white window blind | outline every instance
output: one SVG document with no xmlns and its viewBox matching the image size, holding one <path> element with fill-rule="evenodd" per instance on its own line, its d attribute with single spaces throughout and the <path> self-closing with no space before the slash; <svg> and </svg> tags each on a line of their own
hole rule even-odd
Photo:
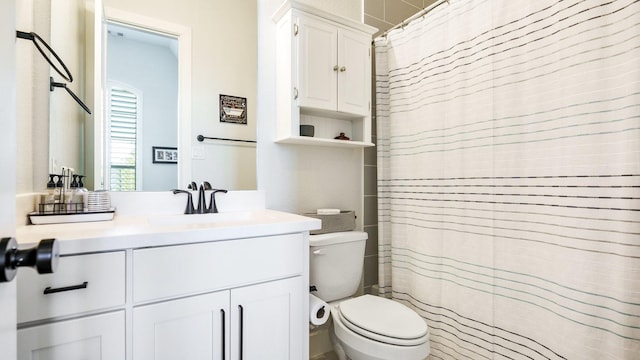
<svg viewBox="0 0 640 360">
<path fill-rule="evenodd" d="M 127 90 L 111 87 L 110 106 L 110 189 L 113 191 L 136 191 L 136 147 L 138 111 L 139 105 L 137 95 Z"/>
</svg>

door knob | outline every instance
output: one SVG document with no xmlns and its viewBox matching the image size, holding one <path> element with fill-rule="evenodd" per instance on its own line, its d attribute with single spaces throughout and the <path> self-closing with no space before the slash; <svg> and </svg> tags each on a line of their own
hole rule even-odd
<svg viewBox="0 0 640 360">
<path fill-rule="evenodd" d="M 59 246 L 55 239 L 47 239 L 41 240 L 35 248 L 17 250 L 17 242 L 14 237 L 9 237 L 0 239 L 0 282 L 9 282 L 13 280 L 17 273 L 18 267 L 33 267 L 39 274 L 53 273 L 57 267 L 59 256 Z"/>
</svg>

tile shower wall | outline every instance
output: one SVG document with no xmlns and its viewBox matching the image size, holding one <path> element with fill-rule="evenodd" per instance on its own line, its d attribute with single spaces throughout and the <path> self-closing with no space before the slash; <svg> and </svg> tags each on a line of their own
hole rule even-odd
<svg viewBox="0 0 640 360">
<path fill-rule="evenodd" d="M 372 286 L 378 284 L 378 256 L 377 193 L 377 159 L 375 147 L 365 148 L 364 159 L 364 198 L 363 221 L 364 229 L 369 235 L 365 251 L 363 283 L 365 293 L 371 293 Z M 379 29 L 375 37 L 435 2 L 437 0 L 364 0 L 364 22 Z M 372 142 L 377 143 L 375 112 L 376 108 L 375 99 L 375 74 L 372 73 Z"/>
<path fill-rule="evenodd" d="M 379 28 L 379 31 L 374 37 L 380 34 L 411 16 L 421 10 L 433 4 L 437 0 L 364 0 L 364 23 Z"/>
</svg>

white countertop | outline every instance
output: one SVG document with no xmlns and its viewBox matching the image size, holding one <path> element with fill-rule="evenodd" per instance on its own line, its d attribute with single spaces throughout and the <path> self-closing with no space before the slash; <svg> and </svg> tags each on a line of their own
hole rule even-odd
<svg viewBox="0 0 640 360">
<path fill-rule="evenodd" d="M 41 239 L 56 238 L 59 242 L 61 255 L 70 254 L 119 250 L 123 249 L 170 245 L 274 235 L 307 231 L 320 228 L 320 220 L 283 212 L 263 209 L 244 212 L 231 212 L 220 214 L 190 215 L 179 215 L 186 217 L 194 217 L 211 216 L 213 220 L 219 215 L 224 218 L 210 223 L 178 224 L 170 223 L 175 219 L 175 215 L 128 216 L 116 215 L 112 221 L 42 225 L 28 225 L 17 228 L 17 237 L 20 248 L 35 246 Z M 160 225 L 164 216 L 168 220 L 166 225 Z"/>
<path fill-rule="evenodd" d="M 294 214 L 260 208 L 260 200 L 257 206 L 250 206 L 245 209 L 235 207 L 230 211 L 222 211 L 218 214 L 204 214 L 184 215 L 174 211 L 151 214 L 142 214 L 138 211 L 134 211 L 130 204 L 141 204 L 140 200 L 128 194 L 126 203 L 120 203 L 113 220 L 109 221 L 43 225 L 28 225 L 16 227 L 16 238 L 20 248 L 34 247 L 41 239 L 54 238 L 58 240 L 61 255 L 94 252 L 112 251 L 133 248 L 160 246 L 276 235 L 290 233 L 303 232 L 320 228 L 321 224 L 320 220 Z M 246 197 L 253 194 L 239 193 L 244 203 L 248 203 Z M 145 206 L 146 212 L 154 208 L 147 202 Z M 229 196 L 230 201 L 234 196 Z M 119 201 L 123 199 L 111 199 Z"/>
</svg>

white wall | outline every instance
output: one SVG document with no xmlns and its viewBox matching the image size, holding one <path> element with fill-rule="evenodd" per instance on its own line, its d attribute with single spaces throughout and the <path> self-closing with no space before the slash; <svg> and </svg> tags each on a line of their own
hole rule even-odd
<svg viewBox="0 0 640 360">
<path fill-rule="evenodd" d="M 16 100 L 17 132 L 16 136 L 18 148 L 16 174 L 17 193 L 31 192 L 35 189 L 44 189 L 47 179 L 46 175 L 49 169 L 48 153 L 49 141 L 49 66 L 29 40 L 16 39 Z M 15 17 L 17 30 L 37 33 L 47 41 L 50 36 L 50 14 L 51 2 L 47 0 L 25 0 L 16 2 L 16 12 Z"/>
<path fill-rule="evenodd" d="M 142 190 L 147 191 L 164 191 L 178 187 L 177 178 L 178 173 L 176 164 L 161 164 L 152 162 L 152 146 L 177 147 L 178 85 L 178 61 L 176 55 L 168 48 L 110 35 L 108 35 L 108 45 L 107 76 L 109 80 L 117 81 L 133 87 L 141 91 L 142 95 L 142 110 L 140 142 L 142 141 L 141 153 L 142 169 Z"/>
<path fill-rule="evenodd" d="M 358 217 L 357 226 L 361 228 L 362 200 L 362 176 L 363 150 L 353 149 L 277 144 L 273 142 L 275 135 L 275 73 L 276 43 L 275 24 L 271 18 L 282 2 L 281 0 L 258 1 L 258 63 L 260 70 L 258 77 L 258 112 L 260 116 L 258 127 L 258 189 L 265 190 L 267 197 L 267 207 L 280 210 L 298 213 L 312 211 L 318 208 L 328 207 L 355 210 Z M 332 1 L 308 0 L 304 2 L 332 13 L 361 21 L 362 16 L 362 5 L 360 0 L 340 1 Z"/>
</svg>

